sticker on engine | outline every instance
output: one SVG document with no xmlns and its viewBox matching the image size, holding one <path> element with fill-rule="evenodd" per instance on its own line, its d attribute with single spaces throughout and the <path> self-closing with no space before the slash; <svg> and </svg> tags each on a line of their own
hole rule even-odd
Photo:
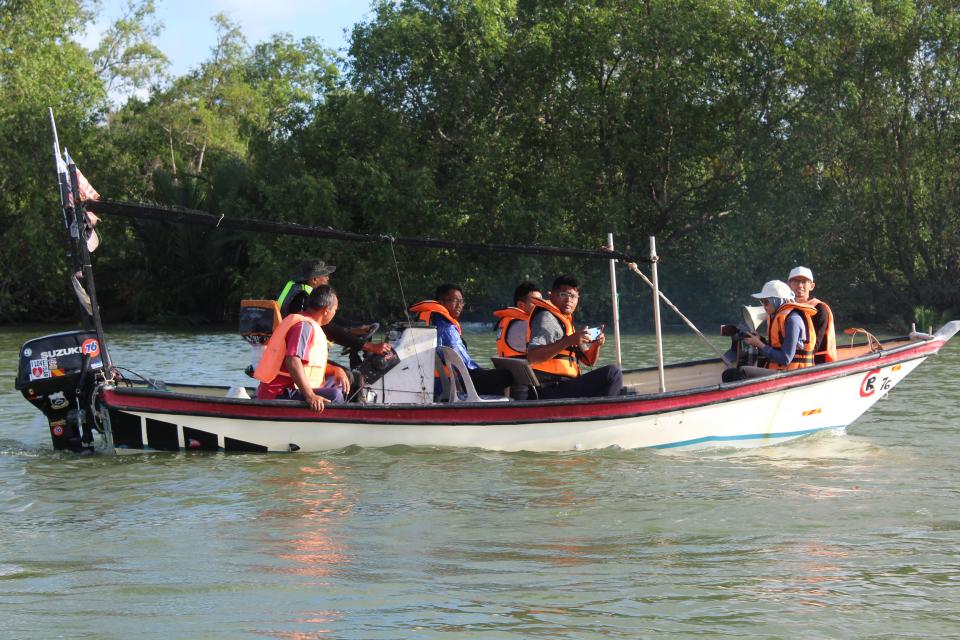
<svg viewBox="0 0 960 640">
<path fill-rule="evenodd" d="M 49 378 L 51 377 L 50 366 L 48 359 L 44 358 L 30 361 L 30 368 L 31 370 L 29 378 L 30 381 Z"/>
<path fill-rule="evenodd" d="M 100 352 L 99 344 L 97 340 L 92 338 L 84 341 L 81 345 L 81 354 L 90 356 L 91 358 L 99 356 Z"/>
<path fill-rule="evenodd" d="M 69 403 L 63 391 L 59 391 L 54 393 L 53 393 L 48 396 L 51 408 L 54 410 L 58 410 L 66 408 Z"/>
</svg>

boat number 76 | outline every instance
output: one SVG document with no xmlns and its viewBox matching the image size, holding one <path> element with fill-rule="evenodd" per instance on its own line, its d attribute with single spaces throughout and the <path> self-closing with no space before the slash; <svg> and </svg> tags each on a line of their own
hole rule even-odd
<svg viewBox="0 0 960 640">
<path fill-rule="evenodd" d="M 892 386 L 892 381 L 890 377 L 877 378 L 881 372 L 881 369 L 876 369 L 868 372 L 863 379 L 860 386 L 860 397 L 868 397 L 874 394 L 877 390 L 884 391 L 888 390 Z"/>
</svg>

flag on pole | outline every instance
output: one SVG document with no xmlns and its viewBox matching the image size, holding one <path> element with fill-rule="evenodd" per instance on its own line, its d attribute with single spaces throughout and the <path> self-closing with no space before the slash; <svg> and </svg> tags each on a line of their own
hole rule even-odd
<svg viewBox="0 0 960 640">
<path fill-rule="evenodd" d="M 86 240 L 88 251 L 92 252 L 96 250 L 100 243 L 100 239 L 99 235 L 94 228 L 100 219 L 94 214 L 84 210 L 89 227 L 87 231 Z M 90 184 L 77 166 L 76 170 L 78 183 L 79 200 L 82 201 L 88 200 L 98 200 L 101 196 Z M 75 164 L 65 148 L 63 154 L 63 159 L 58 158 L 58 171 L 62 165 L 66 178 L 65 182 L 71 194 L 70 198 L 72 202 L 72 194 L 71 183 L 67 169 L 70 164 Z"/>
<path fill-rule="evenodd" d="M 98 200 L 100 197 L 99 193 L 93 188 L 79 169 L 77 168 L 78 187 L 80 199 L 83 201 L 88 200 Z M 75 164 L 65 149 L 64 154 L 66 165 Z"/>
</svg>

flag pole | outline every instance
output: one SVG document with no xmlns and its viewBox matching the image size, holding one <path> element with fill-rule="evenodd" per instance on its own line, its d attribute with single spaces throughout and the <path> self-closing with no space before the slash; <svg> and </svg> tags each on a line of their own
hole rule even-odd
<svg viewBox="0 0 960 640">
<path fill-rule="evenodd" d="M 88 330 L 95 328 L 93 320 L 93 312 L 85 307 L 84 301 L 77 290 L 78 286 L 82 290 L 77 279 L 82 275 L 83 265 L 80 255 L 78 243 L 74 242 L 73 234 L 75 223 L 71 222 L 74 218 L 74 202 L 70 182 L 70 174 L 62 156 L 52 107 L 47 107 L 53 136 L 53 148 L 60 202 L 61 213 L 67 233 L 66 242 L 68 255 L 72 264 L 72 272 L 71 277 L 80 310 L 81 322 L 84 328 Z"/>
<path fill-rule="evenodd" d="M 64 222 L 65 228 L 69 229 L 69 224 L 66 209 L 68 205 L 68 200 L 69 186 L 67 182 L 66 168 L 62 160 L 56 126 L 52 107 L 48 107 L 50 121 L 53 137 L 53 149 L 56 169 L 58 178 L 58 191 L 60 199 L 62 217 Z"/>
<path fill-rule="evenodd" d="M 86 291 L 89 296 L 91 304 L 91 314 L 100 349 L 100 355 L 103 366 L 103 373 L 108 380 L 112 378 L 112 362 L 109 355 L 104 335 L 96 292 L 90 253 L 87 246 L 86 239 L 88 223 L 85 211 L 79 197 L 79 179 L 76 165 L 71 163 L 68 168 L 72 191 L 74 195 L 71 211 L 73 219 L 70 229 L 71 241 L 81 258 L 81 270 Z"/>
</svg>

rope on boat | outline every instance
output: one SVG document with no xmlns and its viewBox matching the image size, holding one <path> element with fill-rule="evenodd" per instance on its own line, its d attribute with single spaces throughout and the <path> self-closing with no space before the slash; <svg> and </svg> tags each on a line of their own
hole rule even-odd
<svg viewBox="0 0 960 640">
<path fill-rule="evenodd" d="M 333 239 L 356 242 L 373 243 L 383 243 L 457 250 L 479 253 L 542 255 L 609 260 L 613 258 L 631 262 L 650 262 L 650 258 L 631 256 L 620 251 L 596 250 L 539 245 L 517 245 L 470 243 L 418 237 L 397 237 L 349 232 L 321 226 L 309 226 L 287 222 L 277 222 L 244 218 L 235 218 L 184 208 L 149 205 L 102 199 L 88 200 L 84 204 L 87 210 L 98 214 L 115 215 L 141 219 L 151 219 L 166 222 L 201 225 L 216 228 Z"/>
<path fill-rule="evenodd" d="M 871 333 L 864 328 L 855 327 L 844 329 L 844 333 L 851 336 L 850 345 L 852 348 L 857 335 L 861 333 L 865 335 L 868 341 L 868 345 L 871 352 L 875 352 L 882 351 L 882 343 Z"/>
<path fill-rule="evenodd" d="M 402 282 L 402 276 L 400 272 L 398 260 L 395 251 L 395 238 L 391 236 L 381 236 L 388 239 L 401 297 L 404 313 L 408 323 L 412 324 L 413 320 L 409 311 L 409 306 L 406 300 Z M 426 390 L 428 376 L 423 367 L 419 357 L 417 357 L 417 365 L 420 376 L 421 388 Z"/>
<path fill-rule="evenodd" d="M 412 322 L 412 317 L 410 316 L 409 307 L 406 300 L 402 282 L 402 277 L 400 272 L 398 260 L 395 252 L 395 248 L 393 238 L 390 238 L 390 248 L 396 275 L 397 277 L 401 300 L 406 318 L 408 322 Z"/>
<path fill-rule="evenodd" d="M 665 295 L 662 291 L 658 291 L 660 299 L 680 317 L 687 325 L 691 329 L 701 338 L 704 343 L 726 363 L 731 366 L 735 364 L 727 361 L 725 354 L 714 345 L 707 338 Z M 638 267 L 634 261 L 630 261 L 626 263 L 630 270 L 636 274 L 650 287 L 654 289 L 654 284 Z"/>
</svg>

